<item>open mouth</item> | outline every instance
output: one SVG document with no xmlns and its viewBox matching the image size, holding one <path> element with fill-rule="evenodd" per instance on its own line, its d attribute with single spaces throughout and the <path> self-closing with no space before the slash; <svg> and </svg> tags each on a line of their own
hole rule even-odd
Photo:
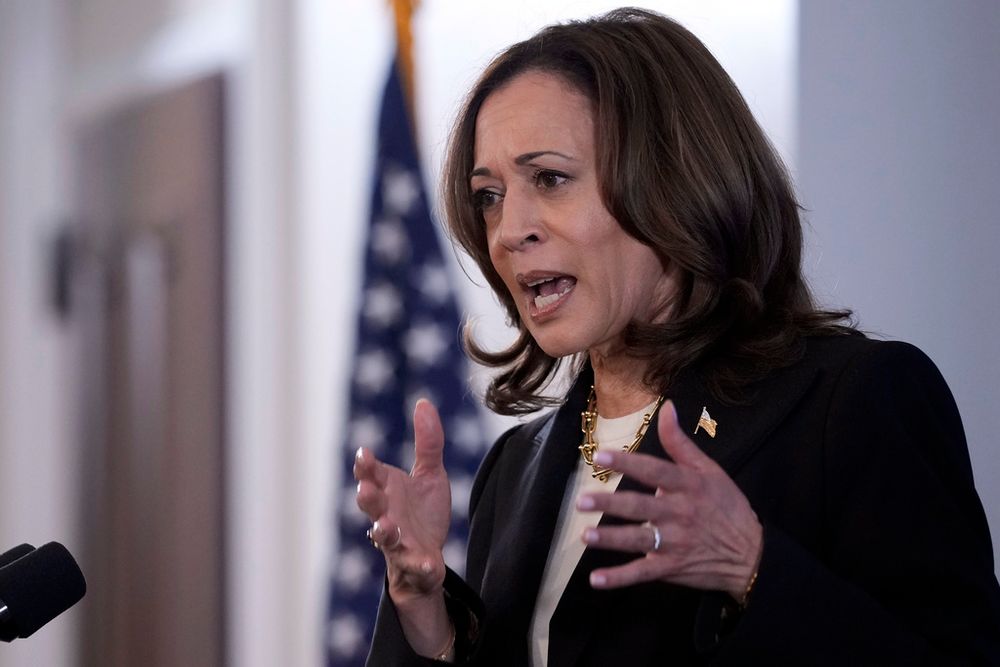
<svg viewBox="0 0 1000 667">
<path fill-rule="evenodd" d="M 527 289 L 529 295 L 533 295 L 532 301 L 537 311 L 544 311 L 553 306 L 573 289 L 577 281 L 572 276 L 564 275 L 550 275 L 525 279 L 521 282 Z"/>
</svg>

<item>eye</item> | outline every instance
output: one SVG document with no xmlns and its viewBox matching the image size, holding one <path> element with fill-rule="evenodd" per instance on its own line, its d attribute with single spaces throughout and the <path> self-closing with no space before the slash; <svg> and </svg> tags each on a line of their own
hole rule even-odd
<svg viewBox="0 0 1000 667">
<path fill-rule="evenodd" d="M 535 172 L 534 177 L 535 186 L 541 189 L 553 189 L 561 185 L 570 180 L 567 175 L 556 171 L 545 169 L 540 169 Z"/>
<path fill-rule="evenodd" d="M 487 210 L 499 203 L 502 199 L 502 194 L 493 190 L 484 188 L 473 192 L 472 196 L 473 204 L 477 210 Z"/>
</svg>

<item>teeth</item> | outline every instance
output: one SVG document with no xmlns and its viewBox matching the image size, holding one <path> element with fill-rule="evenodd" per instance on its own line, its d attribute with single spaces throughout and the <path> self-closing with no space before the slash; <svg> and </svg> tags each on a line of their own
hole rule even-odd
<svg viewBox="0 0 1000 667">
<path fill-rule="evenodd" d="M 534 281 L 528 282 L 526 286 L 533 287 L 555 279 L 556 278 L 543 278 Z"/>
<path fill-rule="evenodd" d="M 545 296 L 537 296 L 533 299 L 535 304 L 538 309 L 542 309 L 556 302 L 571 290 L 573 286 L 571 285 L 563 291 Z"/>
<path fill-rule="evenodd" d="M 564 293 L 556 293 L 546 296 L 539 296 L 535 297 L 534 301 L 537 308 L 541 309 L 557 301 L 562 297 Z"/>
</svg>

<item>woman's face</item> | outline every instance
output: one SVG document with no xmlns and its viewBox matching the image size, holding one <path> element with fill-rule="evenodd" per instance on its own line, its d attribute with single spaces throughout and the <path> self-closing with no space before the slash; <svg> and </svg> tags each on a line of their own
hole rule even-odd
<svg viewBox="0 0 1000 667">
<path fill-rule="evenodd" d="M 673 281 L 651 248 L 628 235 L 606 209 L 599 193 L 593 116 L 589 99 L 557 75 L 531 70 L 516 77 L 485 99 L 477 117 L 471 189 L 484 218 L 491 261 L 513 298 L 530 333 L 548 355 L 558 357 L 587 350 L 609 356 L 622 352 L 617 344 L 626 325 L 633 320 L 651 322 L 674 291 Z"/>
</svg>

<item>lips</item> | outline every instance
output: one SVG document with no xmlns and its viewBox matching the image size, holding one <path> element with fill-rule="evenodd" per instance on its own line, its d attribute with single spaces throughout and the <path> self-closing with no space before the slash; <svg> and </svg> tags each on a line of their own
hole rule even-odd
<svg viewBox="0 0 1000 667">
<path fill-rule="evenodd" d="M 573 290 L 577 281 L 575 277 L 569 275 L 547 272 L 533 272 L 526 274 L 520 274 L 516 277 L 529 299 L 531 314 L 535 316 L 549 313 L 555 310 L 564 298 Z"/>
</svg>

